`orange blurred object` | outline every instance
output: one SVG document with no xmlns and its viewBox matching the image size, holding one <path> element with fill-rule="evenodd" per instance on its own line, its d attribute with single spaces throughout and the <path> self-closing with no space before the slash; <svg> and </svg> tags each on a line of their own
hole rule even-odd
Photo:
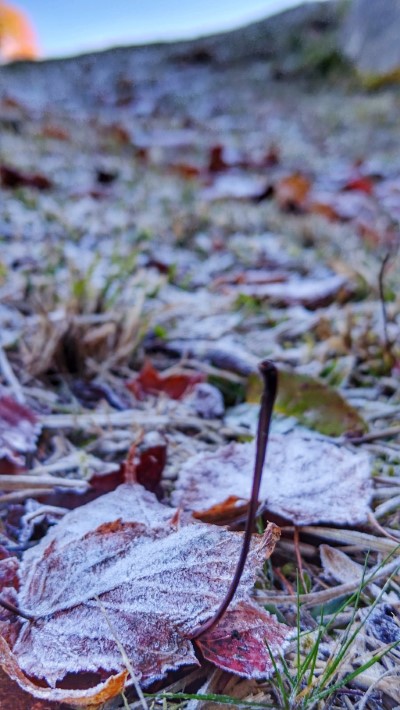
<svg viewBox="0 0 400 710">
<path fill-rule="evenodd" d="M 37 58 L 39 53 L 35 35 L 32 27 L 29 21 L 23 12 L 12 5 L 5 3 L 0 0 L 0 59 L 7 61 L 22 59 L 33 59 Z"/>
</svg>

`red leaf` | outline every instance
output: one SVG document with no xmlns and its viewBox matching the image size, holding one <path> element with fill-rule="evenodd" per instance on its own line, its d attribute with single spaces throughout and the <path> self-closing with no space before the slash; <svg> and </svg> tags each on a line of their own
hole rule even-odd
<svg viewBox="0 0 400 710">
<path fill-rule="evenodd" d="M 360 175 L 352 178 L 347 181 L 343 189 L 346 191 L 359 191 L 364 192 L 369 195 L 372 195 L 374 191 L 374 183 L 371 178 L 364 176 Z"/>
<path fill-rule="evenodd" d="M 251 602 L 241 602 L 234 610 L 229 610 L 215 628 L 199 637 L 196 641 L 204 657 L 220 668 L 245 677 L 264 678 L 273 673 L 274 665 L 271 655 L 275 659 L 276 654 L 282 654 L 285 647 L 288 635 L 288 629 L 268 613 L 262 611 Z"/>
<path fill-rule="evenodd" d="M 205 381 L 205 376 L 201 373 L 196 373 L 192 371 L 181 372 L 174 374 L 166 375 L 157 371 L 153 366 L 150 361 L 146 361 L 137 377 L 127 383 L 127 387 L 139 400 L 143 400 L 146 394 L 156 395 L 163 393 L 173 399 L 180 399 L 190 391 L 195 384 Z"/>
<path fill-rule="evenodd" d="M 121 471 L 124 483 L 139 483 L 152 492 L 156 491 L 160 483 L 162 474 L 166 463 L 167 451 L 166 441 L 157 433 L 149 432 L 139 444 L 133 444 L 130 448 L 127 458 L 121 465 Z"/>
</svg>

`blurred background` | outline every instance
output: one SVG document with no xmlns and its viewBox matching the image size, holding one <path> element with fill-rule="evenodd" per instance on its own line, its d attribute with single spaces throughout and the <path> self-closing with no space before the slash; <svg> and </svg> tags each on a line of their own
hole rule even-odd
<svg viewBox="0 0 400 710">
<path fill-rule="evenodd" d="M 184 3 L 180 0 L 152 0 L 148 3 L 141 0 L 116 0 L 111 3 L 107 0 L 58 0 L 54 3 L 44 0 L 20 0 L 12 3 L 0 1 L 0 53 L 2 62 L 16 59 L 47 58 L 65 56 L 116 46 L 188 38 L 234 28 L 265 17 L 287 8 L 300 4 L 300 0 L 249 0 L 245 3 L 239 0 L 188 0 Z"/>
</svg>

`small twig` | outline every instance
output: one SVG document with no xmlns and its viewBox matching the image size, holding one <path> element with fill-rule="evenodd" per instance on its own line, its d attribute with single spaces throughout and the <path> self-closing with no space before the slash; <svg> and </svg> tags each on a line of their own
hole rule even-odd
<svg viewBox="0 0 400 710">
<path fill-rule="evenodd" d="M 351 434 L 343 438 L 343 441 L 354 444 L 359 444 L 366 443 L 384 438 L 396 436 L 400 434 L 400 426 L 396 426 L 390 427 L 383 429 L 379 431 L 372 431 L 360 436 L 352 436 Z"/>
<path fill-rule="evenodd" d="M 384 291 L 384 283 L 385 271 L 391 257 L 391 251 L 387 252 L 382 261 L 380 269 L 378 278 L 379 294 L 382 312 L 383 328 L 384 339 L 385 345 L 385 349 L 388 354 L 391 354 L 392 343 L 389 339 L 388 328 L 388 319 L 386 303 Z"/>
<path fill-rule="evenodd" d="M 394 673 L 393 669 L 389 669 L 373 681 L 361 699 L 357 707 L 357 710 L 365 710 L 374 690 L 376 689 L 381 681 L 389 676 L 394 678 L 398 678 L 398 674 Z"/>
<path fill-rule="evenodd" d="M 384 536 L 400 544 L 400 539 L 395 537 L 395 536 L 386 531 L 380 524 L 372 512 L 369 512 L 368 516 L 368 520 L 371 525 L 376 529 Z"/>
<path fill-rule="evenodd" d="M 48 475 L 37 476 L 21 474 L 17 476 L 11 475 L 2 475 L 0 485 L 1 490 L 6 491 L 24 490 L 26 488 L 35 489 L 61 487 L 61 488 L 78 489 L 86 491 L 89 487 L 88 483 L 80 479 L 70 479 Z"/>
<path fill-rule="evenodd" d="M 375 518 L 380 518 L 389 513 L 393 510 L 395 510 L 399 507 L 400 503 L 400 495 L 395 495 L 390 498 L 378 506 L 377 507 L 374 512 L 375 514 Z"/>
<path fill-rule="evenodd" d="M 54 488 L 26 488 L 19 490 L 15 490 L 9 493 L 4 494 L 0 496 L 0 506 L 7 505 L 16 502 L 25 500 L 28 498 L 36 498 L 50 494 L 54 492 Z"/>
<path fill-rule="evenodd" d="M 279 579 L 282 584 L 286 589 L 289 594 L 293 595 L 295 594 L 295 590 L 289 581 L 288 581 L 283 573 L 280 568 L 274 568 L 274 572 L 275 576 Z"/>
<path fill-rule="evenodd" d="M 220 421 L 205 420 L 195 416 L 174 415 L 174 413 L 162 414 L 152 414 L 135 409 L 120 411 L 98 412 L 79 414 L 64 414 L 42 415 L 39 420 L 43 427 L 51 430 L 68 429 L 85 429 L 101 427 L 138 427 L 145 430 L 161 428 L 176 428 L 184 431 L 192 429 L 203 433 L 214 432 L 221 434 L 221 425 Z M 226 435 L 234 436 L 249 435 L 249 430 L 244 427 L 224 427 L 222 431 Z"/>
<path fill-rule="evenodd" d="M 121 655 L 123 661 L 130 676 L 143 709 L 144 710 L 148 710 L 148 705 L 141 688 L 137 677 L 135 673 L 131 662 L 123 645 L 119 639 L 117 633 L 105 607 L 98 596 L 94 594 L 94 597 L 105 619 L 114 640 Z"/>
<path fill-rule="evenodd" d="M 277 369 L 272 362 L 264 360 L 259 367 L 263 380 L 264 388 L 261 401 L 256 446 L 256 455 L 252 488 L 246 524 L 241 551 L 236 569 L 226 595 L 213 617 L 204 623 L 191 635 L 191 639 L 196 639 L 202 634 L 212 629 L 221 619 L 233 598 L 236 591 L 243 572 L 249 550 L 258 506 L 259 492 L 265 458 L 272 413 L 277 390 L 278 376 Z"/>
<path fill-rule="evenodd" d="M 293 539 L 296 558 L 299 573 L 303 588 L 306 592 L 307 587 L 305 581 L 303 565 L 299 545 L 300 541 L 299 534 L 299 528 L 295 524 L 294 529 L 294 537 Z"/>
</svg>

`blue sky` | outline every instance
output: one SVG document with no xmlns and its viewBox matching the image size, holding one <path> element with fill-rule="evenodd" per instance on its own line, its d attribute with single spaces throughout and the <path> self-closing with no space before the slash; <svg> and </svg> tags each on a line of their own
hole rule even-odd
<svg viewBox="0 0 400 710">
<path fill-rule="evenodd" d="M 299 4 L 301 0 L 12 0 L 13 4 L 28 14 L 36 30 L 41 50 L 42 56 L 60 56 L 120 44 L 127 44 L 190 37 L 239 26 L 286 8 Z"/>
</svg>

